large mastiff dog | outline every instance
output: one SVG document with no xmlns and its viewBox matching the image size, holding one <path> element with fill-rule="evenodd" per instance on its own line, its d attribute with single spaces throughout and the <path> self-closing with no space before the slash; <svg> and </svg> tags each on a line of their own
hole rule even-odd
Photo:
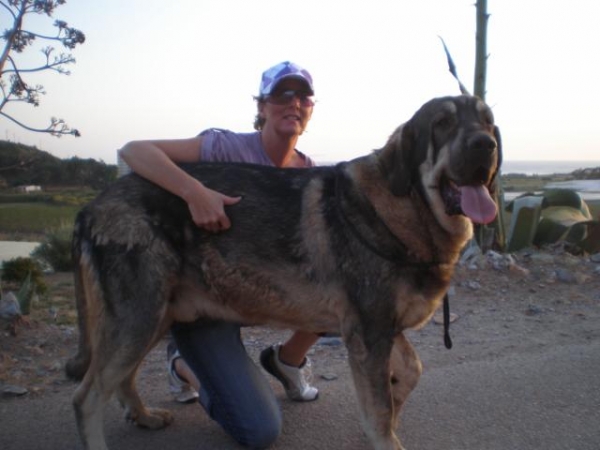
<svg viewBox="0 0 600 450">
<path fill-rule="evenodd" d="M 82 210 L 76 219 L 73 244 L 80 337 L 79 353 L 67 365 L 68 375 L 82 380 L 73 398 L 79 433 L 87 449 L 104 450 L 103 409 L 110 396 L 115 392 L 126 410 L 128 418 L 145 427 L 157 428 L 170 424 L 172 417 L 168 411 L 145 408 L 135 389 L 135 373 L 146 353 L 159 341 L 173 321 L 191 321 L 203 317 L 313 331 L 341 333 L 346 346 L 365 430 L 375 450 L 397 450 L 402 448 L 395 433 L 400 409 L 420 377 L 421 363 L 403 331 L 424 325 L 438 308 L 450 282 L 460 250 L 472 235 L 472 222 L 485 223 L 495 218 L 496 206 L 490 195 L 500 163 L 500 142 L 490 109 L 476 96 L 435 98 L 422 106 L 411 119 L 396 130 L 381 150 L 336 166 L 307 169 L 280 169 L 249 165 L 205 163 L 185 168 L 210 188 L 244 199 L 226 210 L 233 227 L 221 234 L 210 234 L 194 225 L 184 201 L 133 174 L 120 179 Z"/>
</svg>

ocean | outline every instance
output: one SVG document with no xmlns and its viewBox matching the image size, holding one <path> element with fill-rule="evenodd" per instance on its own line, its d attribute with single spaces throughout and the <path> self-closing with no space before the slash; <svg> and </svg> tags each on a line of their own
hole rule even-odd
<svg viewBox="0 0 600 450">
<path fill-rule="evenodd" d="M 520 160 L 503 161 L 502 168 L 502 174 L 546 175 L 557 174 L 567 174 L 579 169 L 583 169 L 600 167 L 600 160 L 596 161 L 583 161 L 579 160 L 565 161 L 556 161 L 534 160 L 530 161 Z M 600 200 L 600 180 L 585 180 L 581 181 L 575 181 L 551 183 L 546 186 L 548 188 L 560 188 L 577 190 L 585 200 Z M 510 200 L 522 193 L 517 192 L 505 193 L 506 199 Z M 336 164 L 336 162 L 318 162 L 318 165 L 331 165 Z"/>
<path fill-rule="evenodd" d="M 600 167 L 600 160 L 596 161 L 582 161 L 578 160 L 568 161 L 556 161 L 534 160 L 530 161 L 522 160 L 510 160 L 502 162 L 502 173 L 505 174 L 544 175 L 555 174 L 564 174 L 573 172 L 574 170 Z M 335 165 L 338 161 L 318 161 L 317 164 L 321 166 L 328 165 Z"/>
<path fill-rule="evenodd" d="M 505 161 L 502 165 L 502 174 L 511 174 L 540 175 L 562 174 L 567 174 L 579 169 L 583 169 L 600 167 L 600 161 Z M 600 200 L 600 180 L 580 180 L 576 181 L 570 181 L 550 183 L 545 186 L 547 188 L 553 188 L 570 189 L 578 191 L 581 196 L 584 200 Z M 522 193 L 505 193 L 505 199 L 510 200 Z"/>
<path fill-rule="evenodd" d="M 508 160 L 502 162 L 502 173 L 507 174 L 516 173 L 514 174 L 537 175 L 561 174 L 570 173 L 579 169 L 593 168 L 600 167 L 600 161 L 528 161 L 522 160 L 514 161 Z"/>
</svg>

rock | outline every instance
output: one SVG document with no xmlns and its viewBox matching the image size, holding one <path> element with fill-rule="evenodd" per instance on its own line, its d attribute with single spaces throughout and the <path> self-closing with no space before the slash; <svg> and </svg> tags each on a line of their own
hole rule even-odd
<svg viewBox="0 0 600 450">
<path fill-rule="evenodd" d="M 558 281 L 569 284 L 577 284 L 577 279 L 576 275 L 572 272 L 568 270 L 560 268 L 556 270 L 556 277 Z"/>
<path fill-rule="evenodd" d="M 476 267 L 478 261 L 482 254 L 480 248 L 476 245 L 468 245 L 461 256 L 459 262 L 460 265 L 471 267 L 474 266 Z"/>
<path fill-rule="evenodd" d="M 338 375 L 331 373 L 326 373 L 319 376 L 324 380 L 328 381 L 332 381 L 338 379 Z"/>
<path fill-rule="evenodd" d="M 12 319 L 20 317 L 22 314 L 17 298 L 13 292 L 9 292 L 0 299 L 0 318 L 7 319 Z"/>
<path fill-rule="evenodd" d="M 554 258 L 552 255 L 545 253 L 533 253 L 529 255 L 529 257 L 533 263 L 547 264 L 551 264 L 554 263 Z"/>
<path fill-rule="evenodd" d="M 596 254 L 590 256 L 590 261 L 594 262 L 595 263 L 600 263 L 600 253 L 596 253 Z"/>
<path fill-rule="evenodd" d="M 539 314 L 543 313 L 543 309 L 540 307 L 536 305 L 529 305 L 526 311 L 525 312 L 526 315 L 531 316 L 539 315 Z"/>
<path fill-rule="evenodd" d="M 509 265 L 509 271 L 516 274 L 526 276 L 530 275 L 530 271 L 514 262 L 513 264 Z"/>
<path fill-rule="evenodd" d="M 59 314 L 58 308 L 51 306 L 48 310 L 48 314 L 52 320 L 56 322 L 58 317 L 58 312 Z"/>
<path fill-rule="evenodd" d="M 496 270 L 504 270 L 510 268 L 516 264 L 515 260 L 513 256 L 509 254 L 501 254 L 497 252 L 491 250 L 486 253 L 486 258 L 489 265 Z"/>
<path fill-rule="evenodd" d="M 569 267 L 579 266 L 581 263 L 581 259 L 568 254 L 565 254 L 561 259 L 561 263 L 566 266 Z"/>
<path fill-rule="evenodd" d="M 463 284 L 467 287 L 472 290 L 479 290 L 481 287 L 481 283 L 477 282 L 479 281 L 470 280 Z"/>
<path fill-rule="evenodd" d="M 592 278 L 592 276 L 587 274 L 581 273 L 576 273 L 575 275 L 577 283 L 579 284 L 583 284 L 591 280 Z"/>
<path fill-rule="evenodd" d="M 577 279 L 576 275 L 572 272 L 564 269 L 557 269 L 556 272 L 556 277 L 558 281 L 563 283 L 570 284 L 575 284 L 577 283 Z"/>
<path fill-rule="evenodd" d="M 36 346 L 25 346 L 25 349 L 31 353 L 35 355 L 40 356 L 44 355 L 44 351 L 40 346 L 34 345 Z"/>
<path fill-rule="evenodd" d="M 58 372 L 62 371 L 63 367 L 61 361 L 57 361 L 59 360 L 55 361 L 51 364 L 47 366 L 47 369 L 52 372 Z"/>
<path fill-rule="evenodd" d="M 27 394 L 29 391 L 25 388 L 20 386 L 12 385 L 5 385 L 3 386 L 2 387 L 2 392 L 4 395 L 13 396 L 21 396 Z"/>
</svg>

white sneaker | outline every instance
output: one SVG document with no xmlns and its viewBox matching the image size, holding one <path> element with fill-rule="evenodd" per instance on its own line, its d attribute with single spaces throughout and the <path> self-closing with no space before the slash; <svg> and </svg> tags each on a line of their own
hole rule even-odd
<svg viewBox="0 0 600 450">
<path fill-rule="evenodd" d="M 312 378 L 311 363 L 307 357 L 299 368 L 285 364 L 279 358 L 279 353 L 281 345 L 277 344 L 263 350 L 260 355 L 260 362 L 264 369 L 280 381 L 284 387 L 287 395 L 291 400 L 304 402 L 316 400 L 318 397 L 318 389 L 310 385 Z"/>
<path fill-rule="evenodd" d="M 168 367 L 167 365 L 169 388 L 171 393 L 176 401 L 180 403 L 190 403 L 195 401 L 198 399 L 199 395 L 191 385 L 177 375 L 175 368 L 175 360 L 182 357 L 172 342 L 167 345 L 167 353 Z"/>
</svg>

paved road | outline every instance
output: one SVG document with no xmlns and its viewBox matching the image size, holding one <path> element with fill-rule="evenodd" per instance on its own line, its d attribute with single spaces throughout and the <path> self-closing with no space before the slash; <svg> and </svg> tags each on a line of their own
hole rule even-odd
<svg viewBox="0 0 600 450">
<path fill-rule="evenodd" d="M 541 348 L 537 351 L 512 355 L 500 358 L 450 364 L 426 369 L 419 385 L 404 409 L 400 435 L 408 450 L 599 450 L 600 443 L 600 341 L 593 340 L 587 343 Z M 322 395 L 317 402 L 310 404 L 295 404 L 281 398 L 284 417 L 284 432 L 273 449 L 365 450 L 370 448 L 359 427 L 355 398 L 347 370 L 341 370 L 338 379 L 330 382 L 318 380 Z M 176 406 L 166 397 L 163 384 L 153 389 L 151 374 L 143 374 L 139 389 L 151 405 L 174 408 L 176 422 L 164 430 L 156 431 L 141 430 L 124 422 L 114 399 L 107 411 L 106 430 L 110 449 L 145 450 L 175 450 L 240 449 L 206 418 L 197 405 Z M 57 391 L 37 398 L 0 399 L 0 448 L 4 450 L 51 450 L 80 449 L 70 404 L 71 386 L 59 386 Z"/>
</svg>

